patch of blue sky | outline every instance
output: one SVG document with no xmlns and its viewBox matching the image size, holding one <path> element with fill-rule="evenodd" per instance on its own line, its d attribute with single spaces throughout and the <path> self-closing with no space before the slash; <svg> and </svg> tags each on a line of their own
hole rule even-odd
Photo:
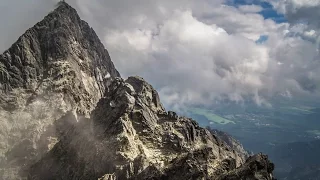
<svg viewBox="0 0 320 180">
<path fill-rule="evenodd" d="M 265 35 L 261 35 L 259 39 L 255 41 L 257 44 L 262 44 L 268 40 L 269 36 Z"/>
<path fill-rule="evenodd" d="M 242 5 L 257 5 L 262 7 L 264 9 L 258 14 L 260 14 L 266 19 L 271 19 L 277 23 L 280 23 L 287 22 L 287 21 L 284 15 L 277 12 L 270 3 L 265 0 L 227 0 L 227 5 L 232 6 L 238 7 Z"/>
</svg>

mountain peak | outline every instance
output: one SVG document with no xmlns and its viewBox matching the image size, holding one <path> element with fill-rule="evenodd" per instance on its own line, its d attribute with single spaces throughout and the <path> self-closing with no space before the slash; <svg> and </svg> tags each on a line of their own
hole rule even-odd
<svg viewBox="0 0 320 180">
<path fill-rule="evenodd" d="M 66 2 L 65 1 L 61 1 L 57 3 L 56 8 L 52 11 L 54 12 L 49 13 L 48 16 L 50 17 L 51 14 L 58 14 L 64 16 L 76 16 L 79 20 L 80 18 L 76 10 L 77 9 L 75 9 L 70 5 Z"/>
<path fill-rule="evenodd" d="M 59 6 L 67 6 L 71 7 L 65 0 L 61 0 L 56 4 Z"/>
<path fill-rule="evenodd" d="M 74 10 L 76 9 L 72 8 L 73 7 L 69 5 L 66 1 L 62 0 L 58 2 L 57 5 L 58 8 L 61 7 L 74 9 Z"/>
<path fill-rule="evenodd" d="M 107 51 L 94 31 L 85 21 L 81 20 L 76 10 L 65 2 L 60 2 L 55 10 L 47 15 L 44 19 L 28 30 L 19 38 L 17 42 L 13 44 L 11 48 L 4 52 L 0 57 L 0 68 L 1 66 L 0 72 L 10 69 L 10 67 L 15 66 L 14 73 L 6 72 L 0 73 L 0 81 L 2 84 L 0 90 L 8 91 L 19 87 L 30 88 L 30 82 L 37 79 L 40 76 L 47 76 L 48 66 L 59 61 L 64 60 L 78 64 L 82 70 L 87 71 L 90 69 L 94 71 L 98 64 L 104 72 L 102 74 L 104 78 L 108 73 L 112 76 L 121 76 L 114 67 L 114 66 Z M 26 65 L 35 66 L 35 71 L 25 73 L 22 67 Z M 14 74 L 19 75 L 20 76 L 9 77 Z"/>
<path fill-rule="evenodd" d="M 0 146 L 0 177 L 3 177 L 3 166 L 8 174 L 15 174 L 17 169 L 21 168 L 21 163 L 26 166 L 47 151 L 49 147 L 55 144 L 56 135 L 53 123 L 70 111 L 87 117 L 90 116 L 91 112 L 104 94 L 106 85 L 106 79 L 120 76 L 111 59 L 108 52 L 92 28 L 84 21 L 79 16 L 76 10 L 64 2 L 60 2 L 57 7 L 51 12 L 41 21 L 26 31 L 10 48 L 0 55 L 0 124 L 6 124 L 0 131 L 0 138 L 6 146 Z M 27 147 L 30 151 L 20 152 Z M 13 127 L 17 124 L 24 124 L 14 128 Z M 16 179 L 14 176 L 7 179 Z M 10 169 L 15 172 L 9 172 Z"/>
</svg>

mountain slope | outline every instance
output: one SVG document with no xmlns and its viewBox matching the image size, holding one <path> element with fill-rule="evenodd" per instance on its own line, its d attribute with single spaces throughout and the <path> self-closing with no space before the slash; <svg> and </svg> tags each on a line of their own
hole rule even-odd
<svg viewBox="0 0 320 180">
<path fill-rule="evenodd" d="M 201 127 L 194 121 L 185 117 L 179 117 L 173 112 L 166 112 L 161 104 L 157 93 L 149 84 L 139 77 L 130 77 L 126 80 L 119 78 L 112 80 L 107 88 L 105 96 L 101 99 L 96 108 L 92 113 L 92 119 L 78 119 L 71 114 L 60 122 L 69 122 L 62 127 L 68 127 L 61 133 L 60 142 L 41 160 L 33 166 L 29 172 L 29 179 L 97 179 L 106 174 L 116 179 L 217 179 L 272 179 L 273 164 L 269 162 L 266 156 L 260 154 L 245 160 L 245 154 L 238 153 L 206 129 Z"/>
<path fill-rule="evenodd" d="M 53 122 L 69 111 L 73 111 L 81 115 L 90 116 L 91 111 L 104 93 L 105 89 L 104 79 L 109 76 L 114 77 L 120 76 L 113 64 L 107 51 L 95 33 L 88 24 L 80 19 L 76 11 L 66 3 L 60 3 L 58 7 L 41 21 L 27 31 L 6 51 L 0 57 L 0 159 L 0 175 L 8 176 L 4 174 L 16 174 L 17 167 L 24 166 L 30 162 L 35 160 L 43 153 L 48 151 L 58 140 L 52 127 Z M 8 168 L 13 171 L 8 173 Z"/>
</svg>

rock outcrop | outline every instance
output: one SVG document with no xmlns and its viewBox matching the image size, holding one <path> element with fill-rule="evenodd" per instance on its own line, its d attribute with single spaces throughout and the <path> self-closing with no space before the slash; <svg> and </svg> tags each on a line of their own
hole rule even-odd
<svg viewBox="0 0 320 180">
<path fill-rule="evenodd" d="M 4 179 L 13 179 L 20 167 L 27 167 L 31 161 L 35 161 L 44 153 L 51 149 L 58 140 L 52 127 L 54 121 L 58 119 L 67 112 L 72 111 L 76 114 L 83 115 L 89 117 L 92 110 L 103 95 L 105 91 L 105 86 L 104 79 L 111 77 L 120 77 L 119 73 L 115 68 L 111 60 L 107 51 L 91 27 L 85 22 L 80 19 L 75 9 L 62 2 L 55 10 L 48 15 L 40 22 L 28 30 L 6 51 L 0 57 L 0 177 L 7 177 Z"/>
<path fill-rule="evenodd" d="M 103 180 L 142 179 L 170 179 L 174 180 L 189 179 L 201 179 L 223 180 L 236 179 L 259 180 L 272 180 L 273 165 L 265 155 L 259 154 L 248 158 L 247 154 L 239 144 L 228 144 L 224 139 L 204 128 L 200 127 L 196 121 L 186 117 L 179 117 L 176 113 L 171 111 L 167 112 L 161 103 L 157 91 L 141 77 L 130 77 L 126 80 L 122 79 L 111 61 L 108 53 L 94 32 L 87 23 L 81 20 L 74 9 L 64 2 L 60 2 L 58 7 L 40 22 L 26 32 L 11 48 L 0 56 L 0 179 L 9 180 L 19 179 L 46 180 L 99 179 Z"/>
<path fill-rule="evenodd" d="M 249 157 L 249 153 L 246 151 L 241 143 L 230 135 L 228 133 L 207 127 L 208 130 L 219 139 L 221 140 L 219 141 L 225 142 L 228 147 L 229 145 L 229 149 L 231 149 L 239 153 L 239 154 L 243 154 L 245 157 L 245 158 Z"/>
<path fill-rule="evenodd" d="M 108 179 L 181 179 L 215 179 L 219 180 L 238 179 L 261 179 L 272 180 L 273 165 L 265 156 L 260 154 L 246 159 L 246 154 L 242 154 L 230 148 L 225 142 L 220 140 L 206 129 L 200 127 L 194 120 L 184 117 L 177 117 L 173 112 L 167 113 L 160 102 L 158 94 L 149 84 L 139 77 L 130 77 L 126 80 L 119 78 L 110 81 L 105 96 L 101 99 L 96 108 L 92 113 L 91 119 L 83 119 L 76 121 L 76 117 L 67 117 L 68 121 L 64 120 L 61 122 L 73 122 L 62 126 L 68 127 L 62 135 L 60 142 L 40 161 L 33 165 L 29 172 L 29 179 L 97 179 L 101 177 Z"/>
</svg>

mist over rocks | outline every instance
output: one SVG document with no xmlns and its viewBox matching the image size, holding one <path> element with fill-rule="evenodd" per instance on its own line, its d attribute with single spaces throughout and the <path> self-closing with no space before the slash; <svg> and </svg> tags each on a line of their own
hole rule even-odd
<svg viewBox="0 0 320 180">
<path fill-rule="evenodd" d="M 176 113 L 171 111 L 167 112 L 161 103 L 157 91 L 141 77 L 130 77 L 126 80 L 122 79 L 113 64 L 108 53 L 93 30 L 86 22 L 82 21 L 75 10 L 65 2 L 60 2 L 57 8 L 24 34 L 6 51 L 0 57 L 0 127 L 0 177 L 5 180 L 22 179 L 40 180 L 45 179 L 175 179 L 243 179 L 272 180 L 273 165 L 265 155 L 259 154 L 248 158 L 246 153 L 233 148 L 215 134 L 204 128 L 200 127 L 196 121 L 186 117 L 179 117 Z"/>
</svg>

